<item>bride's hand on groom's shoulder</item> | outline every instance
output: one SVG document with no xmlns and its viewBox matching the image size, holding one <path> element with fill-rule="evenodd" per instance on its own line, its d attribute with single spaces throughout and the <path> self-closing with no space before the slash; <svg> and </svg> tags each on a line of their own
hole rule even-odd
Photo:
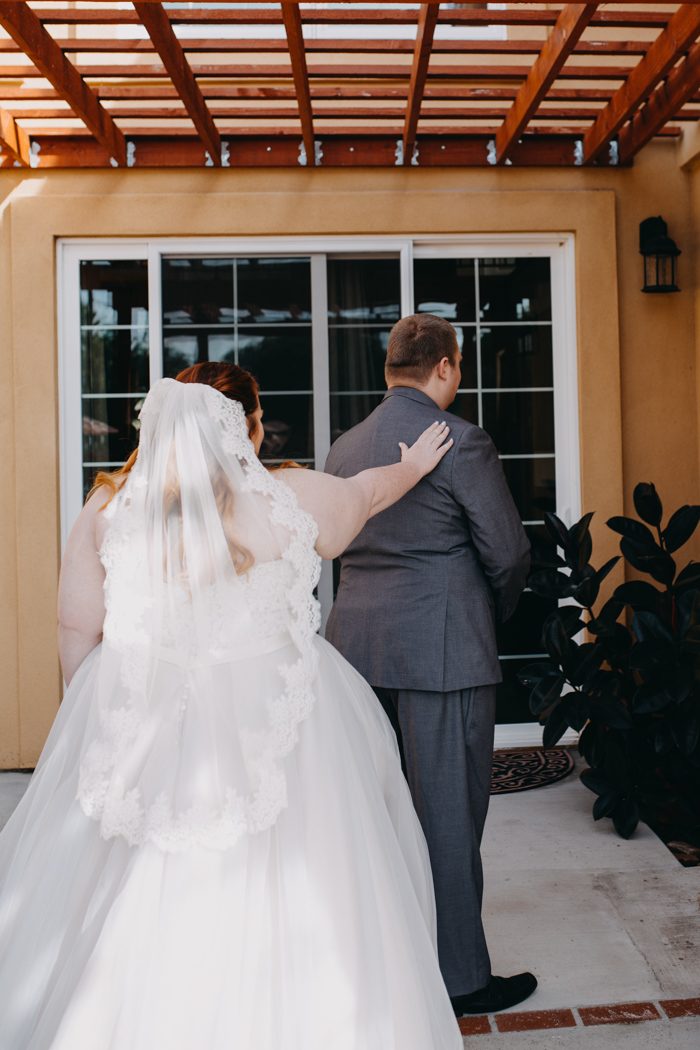
<svg viewBox="0 0 700 1050">
<path fill-rule="evenodd" d="M 431 472 L 450 449 L 455 441 L 449 437 L 450 428 L 446 423 L 436 421 L 428 427 L 410 447 L 405 442 L 399 442 L 401 453 L 401 461 L 410 464 L 416 468 L 420 477 L 424 477 Z"/>
</svg>

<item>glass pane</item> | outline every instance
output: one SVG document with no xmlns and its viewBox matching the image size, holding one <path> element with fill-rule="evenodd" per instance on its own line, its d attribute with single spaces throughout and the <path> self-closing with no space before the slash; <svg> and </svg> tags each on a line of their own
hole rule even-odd
<svg viewBox="0 0 700 1050">
<path fill-rule="evenodd" d="M 387 259 L 329 259 L 327 268 L 329 324 L 375 322 L 392 324 L 400 318 L 400 264 L 398 257 Z"/>
<path fill-rule="evenodd" d="M 458 345 L 462 354 L 461 368 L 462 376 L 460 387 L 465 388 L 476 389 L 478 385 L 477 360 L 477 339 L 476 328 L 464 326 L 455 326 Z"/>
<path fill-rule="evenodd" d="M 262 390 L 310 390 L 312 386 L 312 363 L 311 327 L 266 329 L 237 328 L 238 364 L 252 373 L 256 378 Z"/>
<path fill-rule="evenodd" d="M 522 519 L 528 521 L 542 520 L 545 511 L 555 512 L 556 508 L 555 460 L 551 458 L 545 459 L 505 460 L 501 461 L 510 490 Z"/>
<path fill-rule="evenodd" d="M 534 661 L 527 659 L 520 660 L 501 660 L 501 667 L 503 674 L 503 682 L 497 686 L 496 720 L 499 724 L 538 722 L 536 718 L 532 715 L 529 709 L 529 701 L 530 689 L 520 684 L 516 677 L 518 671 Z"/>
<path fill-rule="evenodd" d="M 83 400 L 83 458 L 86 464 L 98 462 L 124 462 L 138 443 L 138 413 L 143 402 L 140 398 L 90 398 Z"/>
<path fill-rule="evenodd" d="M 311 395 L 295 395 L 269 395 L 260 397 L 264 415 L 263 420 L 265 435 L 260 455 L 265 460 L 303 459 L 314 460 L 313 409 L 313 399 Z"/>
<path fill-rule="evenodd" d="M 417 259 L 414 263 L 414 272 L 415 306 L 416 312 L 432 313 L 452 321 L 476 321 L 475 275 L 475 259 Z"/>
<path fill-rule="evenodd" d="M 485 393 L 482 398 L 484 427 L 493 439 L 500 454 L 549 453 L 554 452 L 554 417 L 553 394 L 548 392 L 526 393 Z"/>
<path fill-rule="evenodd" d="M 544 599 L 527 590 L 521 596 L 515 614 L 504 624 L 498 626 L 498 650 L 501 655 L 520 654 L 537 654 L 544 651 L 541 638 L 543 622 L 557 606 L 556 600 Z"/>
<path fill-rule="evenodd" d="M 311 323 L 311 290 L 310 263 L 308 258 L 286 259 L 268 258 L 236 259 L 237 295 L 237 320 L 241 323 L 271 323 L 302 322 Z"/>
<path fill-rule="evenodd" d="M 216 258 L 166 258 L 162 263 L 163 326 L 189 324 L 232 324 L 236 318 L 234 311 L 234 263 L 232 259 Z"/>
<path fill-rule="evenodd" d="M 482 383 L 484 387 L 548 387 L 553 385 L 552 350 L 552 335 L 550 326 L 525 327 L 513 326 L 481 328 Z"/>
<path fill-rule="evenodd" d="M 369 394 L 344 395 L 330 394 L 331 442 L 335 441 L 339 436 L 366 418 L 377 406 L 383 399 L 383 393 Z"/>
<path fill-rule="evenodd" d="M 475 393 L 459 393 L 453 403 L 449 408 L 448 411 L 474 424 L 478 425 L 478 395 Z"/>
<path fill-rule="evenodd" d="M 330 373 L 330 391 L 385 391 L 384 367 L 390 329 L 359 328 L 330 328 L 329 333 Z"/>
<path fill-rule="evenodd" d="M 149 383 L 149 364 L 148 335 L 146 329 L 96 329 L 88 328 L 81 331 L 82 389 L 84 393 L 94 393 L 147 391 Z"/>
<path fill-rule="evenodd" d="M 95 261 L 80 261 L 80 301 L 81 325 L 120 325 L 145 326 L 148 322 L 148 277 L 146 260 L 99 260 Z"/>
<path fill-rule="evenodd" d="M 182 329 L 170 328 L 165 330 L 163 338 L 163 376 L 174 377 L 184 368 L 203 361 L 228 361 L 236 364 L 236 340 L 233 328 L 211 328 Z"/>
<path fill-rule="evenodd" d="M 551 320 L 550 269 L 550 258 L 493 258 L 479 260 L 479 282 L 480 316 L 483 321 Z"/>
</svg>

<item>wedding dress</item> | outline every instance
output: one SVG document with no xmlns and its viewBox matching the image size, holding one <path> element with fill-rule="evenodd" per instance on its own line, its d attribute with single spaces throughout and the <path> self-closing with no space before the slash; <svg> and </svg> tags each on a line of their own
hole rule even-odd
<svg viewBox="0 0 700 1050">
<path fill-rule="evenodd" d="M 400 768 L 395 737 L 368 684 L 318 634 L 316 524 L 298 505 L 293 490 L 262 468 L 248 439 L 243 408 L 207 386 L 163 380 L 151 390 L 142 411 L 139 456 L 126 484 L 104 510 L 109 522 L 100 555 L 106 571 L 104 640 L 84 661 L 71 681 L 27 792 L 0 836 L 0 1050 L 457 1050 L 463 1045 L 437 963 L 434 898 L 426 845 Z"/>
</svg>

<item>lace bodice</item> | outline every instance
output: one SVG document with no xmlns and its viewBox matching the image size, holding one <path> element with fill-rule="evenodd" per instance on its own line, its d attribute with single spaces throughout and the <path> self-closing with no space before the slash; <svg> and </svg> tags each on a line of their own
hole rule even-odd
<svg viewBox="0 0 700 1050">
<path fill-rule="evenodd" d="M 236 581 L 240 586 L 215 585 L 212 589 L 212 620 L 205 633 L 206 644 L 203 651 L 198 651 L 194 626 L 192 605 L 185 587 L 178 588 L 162 627 L 161 652 L 163 658 L 188 666 L 245 658 L 289 642 L 293 623 L 287 596 L 294 581 L 294 570 L 289 561 L 281 558 L 256 564 Z"/>
</svg>

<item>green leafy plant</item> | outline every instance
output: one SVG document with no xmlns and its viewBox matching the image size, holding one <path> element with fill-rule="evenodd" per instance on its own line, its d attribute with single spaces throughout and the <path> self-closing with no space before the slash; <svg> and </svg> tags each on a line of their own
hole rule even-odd
<svg viewBox="0 0 700 1050">
<path fill-rule="evenodd" d="M 530 708 L 543 725 L 543 746 L 554 746 L 569 727 L 580 732 L 579 751 L 589 765 L 580 778 L 597 796 L 592 812 L 595 820 L 610 816 L 618 833 L 628 839 L 642 819 L 666 840 L 677 838 L 700 847 L 700 562 L 689 562 L 679 572 L 674 555 L 690 540 L 700 519 L 700 506 L 681 506 L 662 527 L 663 505 L 653 484 L 636 485 L 633 504 L 640 520 L 621 516 L 610 518 L 606 525 L 620 536 L 621 553 L 597 569 L 592 566 L 591 512 L 569 528 L 554 514 L 546 514 L 546 530 L 552 542 L 536 553 L 529 585 L 536 594 L 563 602 L 544 622 L 542 642 L 549 659 L 525 667 L 518 676 L 530 690 Z M 651 580 L 631 580 L 618 586 L 606 602 L 599 604 L 600 586 L 621 558 Z"/>
</svg>

